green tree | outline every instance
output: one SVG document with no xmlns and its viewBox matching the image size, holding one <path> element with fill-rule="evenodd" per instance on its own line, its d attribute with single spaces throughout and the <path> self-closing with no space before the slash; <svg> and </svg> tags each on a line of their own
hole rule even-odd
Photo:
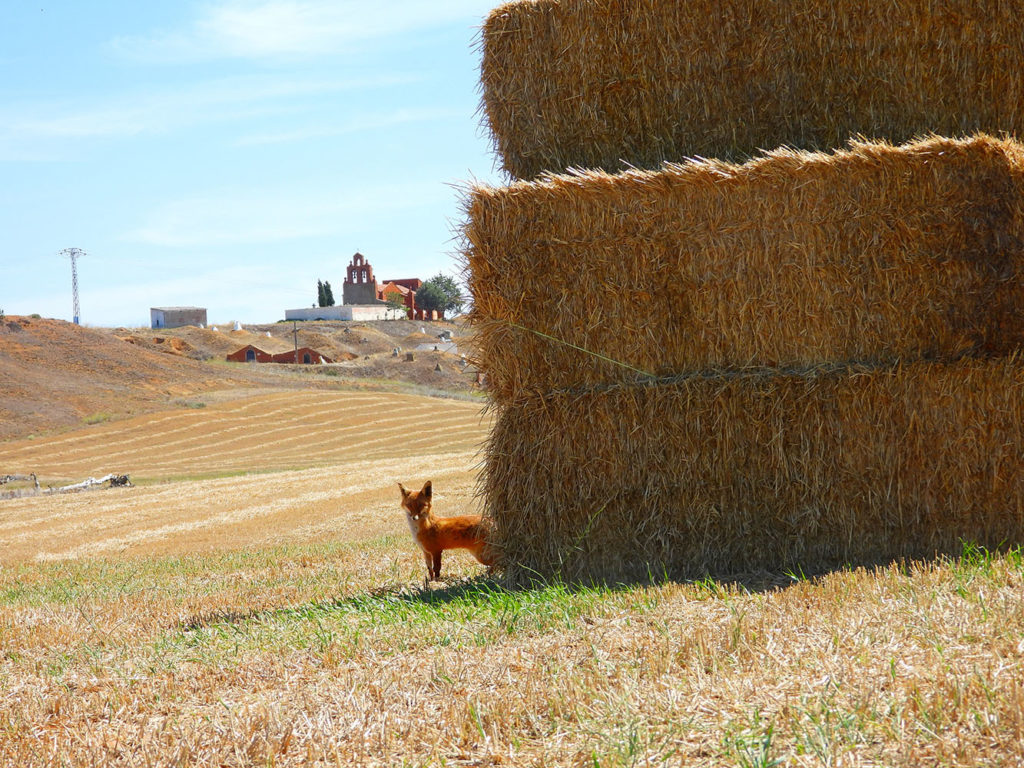
<svg viewBox="0 0 1024 768">
<path fill-rule="evenodd" d="M 318 297 L 316 306 L 320 307 L 324 307 L 326 299 L 324 285 L 322 281 L 318 280 L 317 286 L 318 290 Z"/>
<path fill-rule="evenodd" d="M 425 281 L 416 292 L 416 306 L 429 311 L 438 311 L 448 313 L 454 313 L 459 311 L 463 305 L 464 299 L 455 280 L 450 276 L 441 273 Z"/>
<path fill-rule="evenodd" d="M 324 306 L 330 307 L 335 306 L 335 301 L 331 287 L 329 281 L 324 281 L 324 290 L 325 302 Z"/>
<path fill-rule="evenodd" d="M 408 309 L 405 304 L 402 295 L 392 292 L 386 294 L 386 302 L 389 315 L 393 310 L 396 318 L 401 318 L 406 317 Z"/>
</svg>

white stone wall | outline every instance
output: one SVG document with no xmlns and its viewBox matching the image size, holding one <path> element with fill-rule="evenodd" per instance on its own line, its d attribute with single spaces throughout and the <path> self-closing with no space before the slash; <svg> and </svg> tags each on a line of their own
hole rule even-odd
<svg viewBox="0 0 1024 768">
<path fill-rule="evenodd" d="M 285 319 L 307 321 L 320 319 L 325 320 L 352 320 L 363 321 L 388 319 L 395 316 L 395 312 L 388 309 L 386 305 L 338 305 L 331 307 L 314 307 L 298 309 L 289 309 L 285 311 Z"/>
</svg>

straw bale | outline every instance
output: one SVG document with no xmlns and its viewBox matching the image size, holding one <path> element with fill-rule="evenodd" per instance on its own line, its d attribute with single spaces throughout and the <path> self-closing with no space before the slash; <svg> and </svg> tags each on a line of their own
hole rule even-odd
<svg viewBox="0 0 1024 768">
<path fill-rule="evenodd" d="M 833 366 L 792 373 L 764 370 L 691 377 L 669 384 L 612 388 L 583 394 L 559 393 L 500 408 L 488 446 L 481 489 L 508 580 L 515 585 L 558 576 L 569 581 L 694 577 L 803 568 L 808 573 L 846 564 L 861 564 L 959 551 L 962 539 L 992 548 L 1024 542 L 1024 367 L 1019 358 L 968 360 L 947 364 L 920 362 L 887 368 Z"/>
<path fill-rule="evenodd" d="M 546 170 L 558 172 L 571 167 L 619 170 L 630 166 L 648 168 L 694 156 L 739 159 L 778 145 L 822 150 L 843 146 L 850 136 L 861 135 L 900 143 L 927 132 L 961 136 L 979 131 L 1020 133 L 1024 115 L 1024 15 L 1017 4 L 1003 0 L 876 0 L 869 2 L 802 0 L 532 0 L 504 4 L 491 13 L 482 31 L 482 108 L 504 167 L 514 178 L 529 179 Z"/>
<path fill-rule="evenodd" d="M 468 198 L 464 250 L 478 365 L 486 373 L 493 398 L 504 404 L 529 394 L 721 367 L 802 366 L 841 361 L 890 362 L 899 359 L 949 360 L 1006 355 L 1024 345 L 1024 145 L 983 135 L 960 140 L 932 137 L 901 146 L 863 142 L 831 154 L 779 150 L 742 165 L 705 161 L 611 175 L 599 171 L 555 176 L 500 188 L 476 187 Z"/>
</svg>

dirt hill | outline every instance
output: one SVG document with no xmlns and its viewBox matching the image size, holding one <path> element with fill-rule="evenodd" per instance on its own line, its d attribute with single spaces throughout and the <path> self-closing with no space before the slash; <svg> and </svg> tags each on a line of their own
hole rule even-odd
<svg viewBox="0 0 1024 768">
<path fill-rule="evenodd" d="M 476 369 L 462 362 L 462 348 L 455 353 L 417 348 L 423 345 L 440 344 L 439 334 L 445 331 L 453 335 L 455 342 L 465 342 L 468 332 L 459 324 L 444 322 L 403 321 L 364 322 L 322 321 L 251 325 L 239 330 L 230 331 L 189 327 L 156 330 L 140 329 L 118 329 L 111 332 L 134 344 L 156 351 L 203 360 L 225 360 L 226 356 L 249 344 L 272 354 L 289 351 L 296 346 L 313 348 L 336 362 L 337 366 L 292 369 L 292 373 L 332 376 L 363 381 L 370 379 L 395 381 L 448 391 L 465 392 L 476 389 Z M 412 362 L 405 359 L 408 352 L 415 353 Z"/>
<path fill-rule="evenodd" d="M 219 390 L 245 388 L 336 387 L 349 381 L 375 387 L 382 380 L 411 384 L 447 391 L 469 391 L 474 388 L 475 370 L 462 364 L 458 356 L 440 352 L 416 353 L 414 362 L 404 361 L 409 340 L 436 339 L 439 332 L 457 326 L 396 321 L 376 323 L 299 323 L 295 338 L 292 323 L 248 326 L 239 331 L 194 328 L 159 329 L 95 329 L 51 319 L 10 316 L 0 322 L 0 441 L 174 407 Z M 331 366 L 305 366 L 225 363 L 226 355 L 250 343 L 274 354 L 292 349 L 296 342 L 323 352 L 339 363 Z"/>
<path fill-rule="evenodd" d="M 85 421 L 101 421 L 142 412 L 172 404 L 174 400 L 217 389 L 253 385 L 254 379 L 247 370 L 218 369 L 182 355 L 185 348 L 166 347 L 175 354 L 164 354 L 119 338 L 108 331 L 87 328 L 58 320 L 8 316 L 0 325 L 0 440 L 81 424 Z"/>
</svg>

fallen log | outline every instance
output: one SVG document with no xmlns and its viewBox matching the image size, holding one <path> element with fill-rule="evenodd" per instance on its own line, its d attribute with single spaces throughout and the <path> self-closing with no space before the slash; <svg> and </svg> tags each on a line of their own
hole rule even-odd
<svg viewBox="0 0 1024 768">
<path fill-rule="evenodd" d="M 44 491 L 40 486 L 35 474 L 26 475 L 6 475 L 0 476 L 0 486 L 12 482 L 34 482 L 34 488 L 26 488 L 4 492 L 0 492 L 0 499 L 20 498 L 28 496 L 73 493 L 105 486 L 109 488 L 120 487 L 133 487 L 129 475 L 112 473 L 99 478 L 91 477 L 80 482 L 64 486 L 48 486 Z"/>
<path fill-rule="evenodd" d="M 90 489 L 104 484 L 109 482 L 109 487 L 133 487 L 128 475 L 120 475 L 112 473 L 98 479 L 91 477 L 78 483 L 55 488 L 51 486 L 42 493 L 46 494 L 69 493 Z"/>
</svg>

